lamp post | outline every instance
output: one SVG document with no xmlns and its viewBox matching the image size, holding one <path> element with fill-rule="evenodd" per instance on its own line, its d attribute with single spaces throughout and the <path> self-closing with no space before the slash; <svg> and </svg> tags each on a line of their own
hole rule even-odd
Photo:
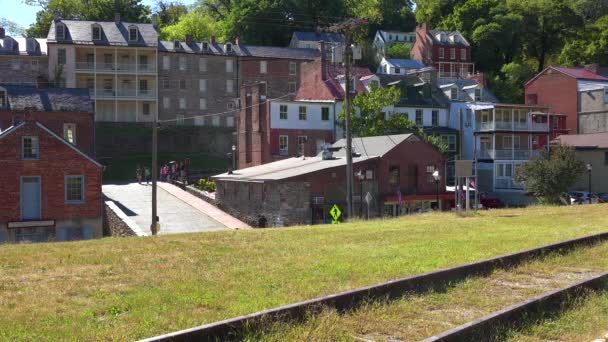
<svg viewBox="0 0 608 342">
<path fill-rule="evenodd" d="M 355 175 L 360 182 L 360 218 L 362 218 L 363 198 L 363 181 L 365 176 L 361 170 L 359 170 L 356 175 Z"/>
<path fill-rule="evenodd" d="M 232 145 L 232 168 L 234 171 L 237 167 L 236 166 L 236 146 L 234 145 Z"/>
<path fill-rule="evenodd" d="M 588 194 L 590 204 L 591 202 L 591 179 L 592 167 L 592 163 L 590 162 L 586 164 L 586 166 L 588 173 L 588 188 L 589 196 Z"/>
<path fill-rule="evenodd" d="M 432 174 L 433 177 L 435 181 L 436 187 L 436 196 L 437 210 L 440 210 L 439 193 L 439 187 L 440 175 L 438 170 L 435 170 Z"/>
</svg>

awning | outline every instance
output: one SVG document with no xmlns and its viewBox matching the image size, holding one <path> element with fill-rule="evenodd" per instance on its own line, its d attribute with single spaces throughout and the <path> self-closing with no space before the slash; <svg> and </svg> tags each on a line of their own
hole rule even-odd
<svg viewBox="0 0 608 342">
<path fill-rule="evenodd" d="M 439 196 L 436 194 L 409 195 L 401 195 L 401 202 L 422 201 L 435 201 L 439 197 L 440 200 L 450 200 L 454 198 L 453 194 L 444 193 L 440 193 Z M 384 199 L 384 203 L 399 203 L 399 199 L 398 196 L 391 195 L 393 196 L 386 196 Z"/>
</svg>

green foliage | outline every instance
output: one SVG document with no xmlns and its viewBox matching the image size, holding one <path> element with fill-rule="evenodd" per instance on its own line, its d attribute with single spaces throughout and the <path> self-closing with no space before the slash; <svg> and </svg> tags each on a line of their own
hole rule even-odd
<svg viewBox="0 0 608 342">
<path fill-rule="evenodd" d="M 583 29 L 577 33 L 577 35 L 566 43 L 559 57 L 560 64 L 571 66 L 582 65 L 592 63 L 596 63 L 608 60 L 608 14 L 598 19 L 595 23 L 588 25 Z"/>
<path fill-rule="evenodd" d="M 163 28 L 162 27 L 176 24 L 180 19 L 180 18 L 188 13 L 188 9 L 186 5 L 178 1 L 174 1 L 158 0 L 154 9 L 154 11 L 158 16 L 158 21 L 159 27 Z"/>
<path fill-rule="evenodd" d="M 13 21 L 3 17 L 0 17 L 0 27 L 2 27 L 6 30 L 6 34 L 12 36 L 23 36 L 25 33 L 25 28 Z"/>
<path fill-rule="evenodd" d="M 436 134 L 428 134 L 421 128 L 419 128 L 417 133 L 423 140 L 432 145 L 439 150 L 442 154 L 446 154 L 448 151 L 448 145 L 442 141 L 441 136 Z"/>
<path fill-rule="evenodd" d="M 515 175 L 515 180 L 519 182 L 525 182 L 526 190 L 536 196 L 541 202 L 548 203 L 560 203 L 560 197 L 563 193 L 567 192 L 581 175 L 585 168 L 583 162 L 577 159 L 574 151 L 571 147 L 559 145 L 551 148 L 551 150 L 542 150 L 540 157 L 535 158 L 518 168 Z"/>
<path fill-rule="evenodd" d="M 196 41 L 202 41 L 206 40 L 217 32 L 217 26 L 209 16 L 200 15 L 197 10 L 184 15 L 174 24 L 162 27 L 161 28 L 160 33 L 161 39 L 168 40 L 172 40 L 176 39 L 183 40 L 186 35 L 190 33 Z M 223 39 L 225 38 L 219 35 L 218 39 Z"/>
<path fill-rule="evenodd" d="M 405 59 L 411 59 L 410 54 L 412 46 L 412 44 L 410 43 L 396 43 L 391 45 L 388 49 L 388 58 Z"/>
<path fill-rule="evenodd" d="M 524 99 L 524 91 L 523 84 L 533 77 L 534 71 L 530 66 L 524 63 L 511 62 L 511 63 L 506 64 L 500 69 L 500 73 L 491 80 L 492 82 L 493 89 L 497 97 L 501 99 L 503 102 L 514 103 L 523 103 Z"/>
<path fill-rule="evenodd" d="M 196 188 L 200 190 L 212 193 L 216 191 L 216 186 L 215 182 L 211 180 L 207 180 L 203 178 L 201 178 L 195 185 Z"/>
</svg>

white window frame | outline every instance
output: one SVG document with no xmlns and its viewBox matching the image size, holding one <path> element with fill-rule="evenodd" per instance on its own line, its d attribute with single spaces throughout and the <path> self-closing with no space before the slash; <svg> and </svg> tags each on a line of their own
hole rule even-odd
<svg viewBox="0 0 608 342">
<path fill-rule="evenodd" d="M 169 109 L 170 107 L 170 97 L 165 96 L 164 98 L 163 96 L 163 108 L 165 109 Z"/>
<path fill-rule="evenodd" d="M 234 72 L 234 64 L 233 59 L 227 59 L 225 62 L 226 73 L 230 73 Z"/>
<path fill-rule="evenodd" d="M 181 71 L 185 71 L 187 68 L 187 61 L 185 56 L 180 56 L 179 59 L 179 70 Z"/>
<path fill-rule="evenodd" d="M 93 24 L 91 27 L 91 36 L 93 41 L 100 41 L 102 36 L 102 31 L 101 26 L 97 24 Z M 98 35 L 96 37 L 96 31 Z"/>
<path fill-rule="evenodd" d="M 421 109 L 416 109 L 415 112 L 415 118 L 414 122 L 416 126 L 424 126 L 424 111 Z M 417 119 L 420 117 L 420 120 Z"/>
<path fill-rule="evenodd" d="M 134 26 L 130 26 L 132 27 L 129 27 L 129 41 L 133 42 L 138 40 L 139 32 L 138 33 L 138 28 Z M 134 38 L 132 35 L 133 31 L 134 33 Z"/>
<path fill-rule="evenodd" d="M 199 91 L 202 92 L 207 92 L 207 79 L 199 79 Z"/>
<path fill-rule="evenodd" d="M 282 155 L 288 155 L 289 151 L 289 137 L 286 135 L 279 135 L 279 154 Z"/>
<path fill-rule="evenodd" d="M 211 122 L 212 120 L 211 125 L 214 127 L 219 127 L 220 125 L 220 116 L 216 115 L 214 117 L 213 115 Z"/>
<path fill-rule="evenodd" d="M 63 126 L 63 135 L 64 139 L 73 145 L 76 145 L 77 138 L 76 131 L 76 124 L 74 123 L 64 123 Z M 70 135 L 70 130 L 71 132 L 71 138 Z"/>
<path fill-rule="evenodd" d="M 289 82 L 288 87 L 288 93 L 292 95 L 297 93 L 297 86 L 296 82 Z"/>
<path fill-rule="evenodd" d="M 442 47 L 440 47 L 438 51 L 439 51 L 439 59 L 444 59 L 445 55 L 445 51 L 443 50 L 446 50 Z"/>
<path fill-rule="evenodd" d="M 294 62 L 289 62 L 289 75 L 291 76 L 295 76 L 297 73 L 297 64 Z"/>
<path fill-rule="evenodd" d="M 67 204 L 84 204 L 85 202 L 85 176 L 83 175 L 68 175 L 64 176 L 64 203 Z M 79 179 L 81 180 L 80 187 L 80 199 L 68 199 L 68 182 L 73 179 Z"/>
<path fill-rule="evenodd" d="M 207 59 L 202 57 L 200 58 L 199 59 L 199 72 L 207 72 L 208 68 L 207 67 Z"/>
<path fill-rule="evenodd" d="M 451 88 L 450 89 L 450 99 L 453 100 L 457 100 L 458 98 L 458 88 L 453 87 Z"/>
<path fill-rule="evenodd" d="M 163 56 L 163 70 L 170 70 L 170 57 L 168 56 Z"/>
<path fill-rule="evenodd" d="M 40 157 L 39 140 L 38 136 L 23 136 L 21 140 L 21 150 L 22 148 L 21 155 L 23 160 L 38 160 Z M 33 152 L 30 156 L 26 157 L 26 153 L 25 144 L 26 139 L 30 139 L 31 143 L 31 150 L 35 152 L 35 156 Z"/>
<path fill-rule="evenodd" d="M 234 80 L 230 79 L 227 79 L 226 82 L 226 92 L 231 94 L 234 93 Z"/>
<path fill-rule="evenodd" d="M 225 46 L 225 53 L 231 53 L 233 52 L 233 48 L 232 43 L 226 43 Z"/>
<path fill-rule="evenodd" d="M 181 110 L 185 110 L 187 108 L 186 99 L 187 98 L 182 97 L 180 98 L 179 99 L 179 109 Z"/>
<path fill-rule="evenodd" d="M 456 49 L 454 48 L 450 48 L 450 58 L 451 60 L 455 60 L 456 58 Z"/>
<path fill-rule="evenodd" d="M 56 26 L 56 39 L 59 40 L 65 40 L 65 25 L 61 23 L 58 23 Z"/>
<path fill-rule="evenodd" d="M 207 102 L 205 98 L 200 98 L 199 101 L 199 109 L 202 110 L 206 110 L 207 108 Z"/>
<path fill-rule="evenodd" d="M 229 127 L 234 127 L 235 123 L 235 119 L 234 116 L 227 116 L 226 119 L 226 126 Z"/>
<path fill-rule="evenodd" d="M 431 113 L 431 125 L 435 127 L 436 127 L 440 126 L 439 110 L 432 110 Z M 435 119 L 436 117 L 436 121 Z"/>
<path fill-rule="evenodd" d="M 467 59 L 467 53 L 466 49 L 461 49 L 461 60 L 464 61 Z"/>
<path fill-rule="evenodd" d="M 67 62 L 67 53 L 66 49 L 62 48 L 58 49 L 57 50 L 57 64 L 60 65 L 65 65 Z M 62 56 L 64 57 L 61 57 Z"/>
<path fill-rule="evenodd" d="M 286 105 L 280 105 L 279 108 L 279 119 L 282 120 L 288 120 L 288 106 Z"/>
<path fill-rule="evenodd" d="M 203 42 L 201 47 L 202 49 L 202 51 L 207 52 L 209 51 L 209 43 L 207 42 Z"/>
<path fill-rule="evenodd" d="M 299 106 L 298 109 L 298 120 L 301 121 L 306 121 L 307 119 L 307 107 L 305 106 Z"/>
<path fill-rule="evenodd" d="M 176 125 L 181 126 L 183 126 L 185 123 L 185 116 L 182 114 L 177 114 L 176 117 Z"/>
<path fill-rule="evenodd" d="M 268 62 L 266 61 L 260 61 L 260 73 L 263 74 L 267 74 L 268 70 Z"/>
<path fill-rule="evenodd" d="M 151 114 L 151 106 L 149 102 L 143 102 L 142 105 L 142 115 L 143 115 L 147 116 Z M 147 108 L 147 111 L 144 109 Z"/>
</svg>

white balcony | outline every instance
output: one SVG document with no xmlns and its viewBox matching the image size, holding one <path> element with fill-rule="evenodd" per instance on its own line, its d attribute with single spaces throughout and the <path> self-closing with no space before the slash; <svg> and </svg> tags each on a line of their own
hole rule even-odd
<svg viewBox="0 0 608 342">
<path fill-rule="evenodd" d="M 480 132 L 501 131 L 524 132 L 549 132 L 549 123 L 527 122 L 518 122 L 492 121 L 489 122 L 483 122 L 479 123 L 477 131 Z"/>
<path fill-rule="evenodd" d="M 505 160 L 528 160 L 539 155 L 540 152 L 538 150 L 518 149 L 488 149 L 484 150 L 477 150 L 477 158 L 480 159 Z"/>
<path fill-rule="evenodd" d="M 133 99 L 146 100 L 152 100 L 156 99 L 156 91 L 150 89 L 146 90 L 126 89 L 120 89 L 116 90 L 112 89 L 99 89 L 95 92 L 91 89 L 90 91 L 91 97 L 98 100 L 101 99 L 111 99 L 109 100 L 118 99 L 116 100 L 124 99 L 135 100 Z"/>
<path fill-rule="evenodd" d="M 138 73 L 142 74 L 151 73 L 156 73 L 156 65 L 152 64 L 139 64 L 117 63 L 97 63 L 96 67 L 95 64 L 91 62 L 76 62 L 76 71 L 81 72 L 116 73 Z"/>
</svg>

